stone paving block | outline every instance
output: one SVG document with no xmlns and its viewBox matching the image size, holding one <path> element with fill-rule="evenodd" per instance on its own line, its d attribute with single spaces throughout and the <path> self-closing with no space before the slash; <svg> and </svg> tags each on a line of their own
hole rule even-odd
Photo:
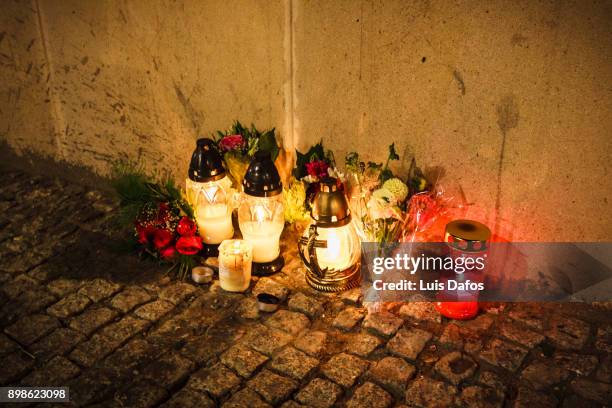
<svg viewBox="0 0 612 408">
<path fill-rule="evenodd" d="M 79 344 L 69 355 L 70 359 L 82 366 L 90 367 L 98 361 L 110 354 L 118 348 L 120 344 L 120 342 L 99 334 L 94 334 L 90 339 Z"/>
<path fill-rule="evenodd" d="M 161 387 L 145 381 L 137 381 L 137 382 L 122 390 L 115 393 L 113 400 L 118 403 L 120 407 L 141 408 L 149 408 L 157 405 L 166 399 L 168 395 L 167 391 Z"/>
<path fill-rule="evenodd" d="M 21 293 L 39 285 L 38 281 L 24 274 L 22 274 L 14 278 L 10 281 L 2 285 L 1 291 L 7 295 L 8 299 L 13 299 L 20 295 Z"/>
<path fill-rule="evenodd" d="M 134 315 L 143 319 L 151 321 L 156 321 L 167 314 L 171 310 L 175 307 L 172 303 L 162 300 L 158 300 L 146 304 L 139 307 L 134 311 Z"/>
<path fill-rule="evenodd" d="M 412 328 L 410 329 L 402 329 L 388 342 L 387 347 L 390 352 L 401 357 L 406 358 L 411 360 L 415 360 L 426 344 L 432 337 L 431 333 L 420 329 Z"/>
<path fill-rule="evenodd" d="M 69 327 L 86 335 L 89 335 L 102 326 L 113 320 L 118 315 L 115 311 L 105 307 L 88 308 L 84 313 L 71 319 L 68 325 Z"/>
<path fill-rule="evenodd" d="M 577 378 L 570 382 L 570 387 L 575 393 L 588 400 L 594 401 L 603 405 L 608 405 L 612 399 L 612 385 L 590 380 L 583 378 Z"/>
<path fill-rule="evenodd" d="M 298 403 L 293 400 L 289 400 L 287 401 L 286 401 L 279 407 L 284 408 L 300 408 L 304 406 L 304 405 Z"/>
<path fill-rule="evenodd" d="M 542 390 L 565 381 L 569 376 L 569 372 L 559 365 L 546 361 L 537 361 L 531 363 L 522 371 L 521 378 L 527 381 L 537 390 Z"/>
<path fill-rule="evenodd" d="M 53 294 L 59 298 L 63 297 L 70 293 L 74 292 L 82 286 L 83 282 L 75 279 L 63 278 L 59 278 L 47 284 L 47 289 Z"/>
<path fill-rule="evenodd" d="M 381 386 L 401 400 L 402 398 L 408 382 L 414 375 L 416 371 L 415 367 L 404 360 L 400 358 L 392 357 L 385 357 L 375 363 L 367 374 L 367 378 Z"/>
<path fill-rule="evenodd" d="M 499 333 L 504 337 L 512 341 L 516 342 L 525 346 L 529 348 L 533 348 L 541 343 L 545 340 L 544 336 L 538 333 L 509 322 L 506 322 L 500 325 Z"/>
<path fill-rule="evenodd" d="M 531 408 L 535 407 L 550 408 L 557 407 L 559 401 L 550 393 L 537 392 L 530 387 L 524 385 L 519 387 L 513 407 L 516 408 Z"/>
<path fill-rule="evenodd" d="M 368 313 L 363 323 L 363 327 L 377 335 L 388 338 L 395 334 L 402 325 L 403 324 L 403 320 L 396 316 L 388 312 L 378 312 L 374 313 Z"/>
<path fill-rule="evenodd" d="M 352 289 L 340 293 L 340 299 L 346 304 L 354 306 L 360 306 L 362 298 L 362 291 L 360 287 Z"/>
<path fill-rule="evenodd" d="M 453 405 L 455 397 L 457 392 L 455 388 L 441 381 L 438 381 L 428 377 L 419 377 L 411 382 L 408 387 L 405 394 L 405 400 L 408 406 L 423 407 L 445 407 Z"/>
<path fill-rule="evenodd" d="M 319 360 L 308 355 L 292 347 L 288 347 L 277 354 L 272 360 L 268 366 L 268 368 L 281 374 L 295 379 L 300 380 L 309 375 L 319 364 Z"/>
<path fill-rule="evenodd" d="M 491 388 L 472 385 L 464 388 L 457 400 L 457 402 L 460 406 L 482 408 L 499 408 L 503 407 L 504 398 L 502 393 L 497 390 Z"/>
<path fill-rule="evenodd" d="M 344 387 L 348 388 L 352 386 L 360 375 L 367 369 L 369 364 L 368 361 L 361 359 L 358 357 L 344 353 L 340 353 L 332 357 L 321 367 L 321 371 L 327 378 Z"/>
<path fill-rule="evenodd" d="M 435 370 L 441 375 L 453 384 L 457 385 L 473 376 L 478 366 L 471 357 L 455 351 L 447 354 L 440 359 L 435 365 Z"/>
<path fill-rule="evenodd" d="M 0 356 L 4 355 L 17 349 L 19 345 L 5 335 L 0 333 Z"/>
<path fill-rule="evenodd" d="M 327 333 L 320 331 L 308 331 L 297 338 L 294 343 L 294 347 L 312 356 L 320 356 L 325 348 L 326 343 L 327 339 Z"/>
<path fill-rule="evenodd" d="M 458 321 L 455 323 L 464 329 L 477 333 L 482 333 L 487 331 L 492 325 L 494 321 L 494 317 L 488 314 L 479 314 L 476 318 L 468 320 Z"/>
<path fill-rule="evenodd" d="M 143 289 L 138 287 L 130 287 L 121 292 L 114 296 L 110 303 L 112 307 L 113 307 L 125 313 L 129 311 L 135 307 L 148 301 L 152 299 L 151 295 Z"/>
<path fill-rule="evenodd" d="M 295 399 L 300 403 L 308 407 L 321 408 L 327 408 L 332 406 L 342 394 L 342 388 L 338 385 L 331 381 L 319 378 L 316 378 L 312 380 L 296 394 Z"/>
<path fill-rule="evenodd" d="M 596 335 L 595 347 L 599 350 L 606 353 L 612 353 L 612 324 L 607 324 L 598 328 Z"/>
<path fill-rule="evenodd" d="M 132 370 L 149 362 L 157 358 L 162 352 L 161 348 L 155 344 L 139 338 L 135 338 L 130 341 L 107 357 L 103 363 L 103 366 L 116 376 L 121 377 L 132 372 Z"/>
<path fill-rule="evenodd" d="M 346 343 L 345 347 L 345 351 L 362 357 L 367 357 L 378 347 L 382 344 L 382 340 L 378 337 L 364 332 L 365 333 L 359 333 L 354 336 Z"/>
<path fill-rule="evenodd" d="M 354 307 L 347 307 L 338 314 L 332 323 L 333 326 L 339 329 L 346 331 L 350 331 L 359 324 L 364 317 L 365 311 Z"/>
<path fill-rule="evenodd" d="M 229 393 L 231 391 L 237 389 L 241 382 L 240 378 L 232 371 L 220 363 L 213 366 L 201 369 L 191 376 L 187 387 L 203 392 L 207 392 L 214 397 L 218 399 Z"/>
<path fill-rule="evenodd" d="M 79 343 L 85 339 L 84 335 L 71 329 L 62 327 L 54 330 L 52 333 L 33 344 L 29 349 L 31 353 L 35 355 L 38 360 L 46 360 L 57 355 L 64 355 L 70 351 Z"/>
<path fill-rule="evenodd" d="M 183 301 L 197 290 L 195 286 L 184 282 L 175 282 L 163 288 L 159 294 L 159 299 L 164 300 L 176 305 Z"/>
<path fill-rule="evenodd" d="M 547 314 L 545 314 L 543 308 L 539 305 L 535 304 L 531 304 L 524 303 L 515 306 L 509 313 L 509 317 L 533 329 L 541 331 L 544 329 L 544 321 L 546 318 Z"/>
<path fill-rule="evenodd" d="M 520 366 L 528 352 L 529 351 L 523 348 L 498 339 L 492 339 L 479 354 L 480 358 L 490 364 L 501 367 L 513 372 Z"/>
<path fill-rule="evenodd" d="M 284 310 L 278 310 L 264 322 L 265 324 L 271 327 L 282 330 L 293 335 L 295 335 L 307 328 L 310 323 L 308 317 L 301 313 Z"/>
<path fill-rule="evenodd" d="M 64 386 L 67 381 L 77 376 L 81 371 L 79 367 L 64 357 L 60 356 L 57 356 L 50 360 L 41 368 L 33 371 L 21 381 L 22 384 L 30 386 Z"/>
<path fill-rule="evenodd" d="M 272 406 L 264 401 L 257 393 L 249 388 L 244 388 L 232 395 L 230 399 L 221 406 L 224 408 L 271 408 Z"/>
<path fill-rule="evenodd" d="M 323 309 L 321 300 L 304 294 L 300 292 L 298 292 L 292 295 L 288 303 L 289 310 L 300 312 L 306 315 L 310 318 L 314 318 L 320 314 Z"/>
<path fill-rule="evenodd" d="M 111 296 L 117 292 L 121 289 L 121 285 L 117 284 L 101 278 L 97 278 L 86 283 L 77 292 L 88 297 L 94 302 L 98 302 Z"/>
<path fill-rule="evenodd" d="M 420 321 L 436 323 L 441 323 L 442 319 L 440 313 L 436 309 L 432 302 L 410 302 L 401 306 L 398 312 L 399 316 L 405 319 L 410 319 L 416 321 Z"/>
<path fill-rule="evenodd" d="M 458 349 L 462 349 L 464 345 L 464 340 L 465 338 L 462 332 L 460 327 L 451 323 L 447 324 L 438 340 L 440 344 L 450 347 Z"/>
<path fill-rule="evenodd" d="M 56 328 L 60 326 L 59 321 L 55 318 L 50 316 L 38 314 L 27 316 L 22 318 L 12 325 L 5 329 L 5 333 L 23 345 L 27 346 L 49 333 Z"/>
<path fill-rule="evenodd" d="M 203 335 L 188 340 L 186 345 L 180 351 L 184 356 L 200 364 L 204 364 L 226 351 L 231 346 L 232 341 L 225 339 L 217 339 L 207 335 Z"/>
<path fill-rule="evenodd" d="M 186 379 L 189 375 L 191 371 L 195 368 L 195 364 L 190 360 L 176 353 L 163 354 L 162 356 L 148 365 L 143 371 L 143 378 L 147 379 L 151 382 L 161 386 L 169 390 L 173 388 Z"/>
<path fill-rule="evenodd" d="M 268 356 L 271 356 L 274 352 L 288 344 L 293 338 L 293 336 L 283 331 L 261 325 L 257 325 L 248 332 L 241 340 L 242 343 L 255 350 Z"/>
<path fill-rule="evenodd" d="M 237 345 L 232 347 L 227 351 L 221 355 L 220 359 L 223 364 L 232 369 L 244 378 L 250 377 L 253 372 L 267 361 L 268 357 L 243 345 Z"/>
<path fill-rule="evenodd" d="M 546 335 L 556 347 L 563 349 L 581 350 L 588 340 L 590 329 L 589 325 L 585 322 L 577 319 L 560 316 L 556 316 L 551 319 L 549 330 L 546 331 Z"/>
<path fill-rule="evenodd" d="M 289 288 L 286 286 L 277 282 L 272 279 L 267 277 L 263 277 L 258 280 L 252 291 L 253 296 L 257 297 L 256 296 L 261 293 L 268 293 L 273 295 L 279 298 L 282 303 L 287 297 L 289 293 Z"/>
<path fill-rule="evenodd" d="M 363 407 L 376 408 L 387 408 L 392 404 L 393 398 L 382 388 L 370 382 L 367 382 L 357 388 L 352 396 L 349 400 L 346 405 L 347 408 L 359 408 Z"/>
<path fill-rule="evenodd" d="M 238 313 L 242 318 L 247 319 L 252 319 L 250 320 L 258 319 L 261 315 L 258 308 L 258 304 L 256 299 L 252 297 L 246 297 L 239 302 L 238 309 Z"/>
<path fill-rule="evenodd" d="M 491 371 L 485 371 L 480 374 L 478 381 L 479 383 L 492 388 L 504 391 L 506 390 L 506 382 L 497 374 Z"/>
<path fill-rule="evenodd" d="M 0 322 L 13 322 L 18 319 L 25 316 L 43 311 L 47 307 L 56 302 L 56 298 L 43 288 L 37 287 L 23 292 L 19 297 L 8 302 L 1 308 Z"/>
<path fill-rule="evenodd" d="M 55 317 L 60 318 L 67 318 L 71 316 L 75 315 L 83 311 L 92 302 L 88 297 L 81 294 L 76 293 L 72 293 L 63 298 L 58 302 L 54 304 L 47 308 L 47 313 Z"/>
<path fill-rule="evenodd" d="M 160 407 L 167 408 L 213 408 L 216 406 L 213 400 L 203 393 L 185 387 L 172 396 L 170 400 L 169 400 Z"/>
<path fill-rule="evenodd" d="M 268 370 L 264 369 L 258 374 L 250 380 L 248 382 L 248 387 L 252 389 L 262 396 L 264 400 L 273 405 L 276 405 L 288 399 L 293 392 L 297 389 L 298 383 L 288 378 L 276 374 Z"/>
<path fill-rule="evenodd" d="M 35 360 L 21 352 L 16 352 L 2 358 L 2 368 L 0 371 L 0 384 L 4 385 L 16 383 L 19 379 L 28 373 L 35 363 Z"/>
<path fill-rule="evenodd" d="M 109 325 L 103 328 L 100 332 L 103 335 L 120 343 L 124 342 L 133 336 L 139 333 L 151 324 L 146 320 L 140 319 L 130 316 L 125 316 L 120 320 Z"/>
</svg>

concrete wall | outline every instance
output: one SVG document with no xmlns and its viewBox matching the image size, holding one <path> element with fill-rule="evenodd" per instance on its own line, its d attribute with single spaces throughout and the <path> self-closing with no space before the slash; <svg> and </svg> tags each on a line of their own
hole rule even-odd
<svg viewBox="0 0 612 408">
<path fill-rule="evenodd" d="M 612 154 L 612 57 L 611 6 L 609 2 L 525 1 L 314 1 L 298 0 L 272 1 L 91 1 L 3 0 L 0 21 L 0 137 L 19 153 L 31 151 L 106 174 L 114 158 L 141 158 L 151 169 L 166 170 L 183 177 L 195 137 L 227 126 L 234 118 L 278 129 L 286 147 L 303 149 L 322 138 L 341 163 L 347 151 L 358 150 L 371 159 L 384 160 L 387 145 L 395 141 L 406 160 L 395 168 L 402 172 L 413 155 L 425 170 L 444 170 L 444 183 L 457 193 L 460 189 L 472 205 L 467 215 L 481 219 L 514 240 L 612 240 L 612 212 L 607 198 L 612 190 L 609 161 Z"/>
</svg>

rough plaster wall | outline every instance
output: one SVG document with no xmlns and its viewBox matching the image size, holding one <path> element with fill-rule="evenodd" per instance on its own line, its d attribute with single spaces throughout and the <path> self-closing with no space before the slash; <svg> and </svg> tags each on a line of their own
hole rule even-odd
<svg viewBox="0 0 612 408">
<path fill-rule="evenodd" d="M 298 2 L 295 12 L 296 74 L 296 113 L 301 148 L 321 137 L 342 161 L 346 151 L 357 150 L 381 161 L 386 155 L 387 145 L 395 140 L 407 159 L 414 155 L 420 165 L 444 168 L 448 186 L 461 185 L 468 202 L 478 203 L 469 214 L 488 223 L 504 236 L 518 240 L 612 240 L 612 212 L 608 201 L 612 186 L 608 163 L 612 154 L 611 133 L 612 36 L 610 30 L 610 2 L 554 2 L 348 1 Z"/>
<path fill-rule="evenodd" d="M 10 2 L 12 9 L 3 25 L 10 37 L 0 44 L 14 51 L 18 58 L 40 60 L 41 70 L 50 70 L 50 81 L 43 83 L 44 90 L 32 89 L 49 95 L 46 99 L 38 95 L 1 105 L 2 109 L 13 109 L 27 122 L 30 114 L 51 113 L 52 119 L 46 117 L 35 120 L 39 125 L 54 126 L 53 137 L 44 131 L 44 150 L 34 143 L 29 133 L 13 128 L 3 136 L 18 150 L 30 149 L 70 163 L 82 164 L 101 174 L 107 174 L 111 163 L 118 158 L 140 159 L 151 169 L 166 170 L 183 177 L 196 137 L 228 126 L 234 118 L 270 126 L 283 121 L 283 32 L 284 12 L 278 3 L 267 1 L 79 1 L 39 1 Z M 19 71 L 24 80 L 11 81 L 12 67 L 4 64 L 0 69 L 2 84 L 10 95 L 26 85 L 31 76 Z M 5 130 L 12 118 L 4 113 L 0 119 Z M 38 32 L 42 35 L 34 37 L 36 49 L 26 49 L 31 37 Z M 16 13 L 25 14 L 23 23 L 15 20 Z M 39 44 L 46 39 L 47 55 Z"/>
<path fill-rule="evenodd" d="M 612 240 L 612 214 L 607 198 L 612 189 L 608 161 L 612 153 L 611 128 L 612 40 L 610 2 L 553 2 L 349 1 L 246 1 L 101 1 L 1 0 L 0 29 L 0 137 L 19 153 L 29 150 L 106 174 L 114 158 L 140 158 L 151 169 L 169 170 L 182 178 L 195 137 L 226 126 L 233 118 L 279 129 L 286 145 L 303 148 L 322 138 L 341 163 L 347 151 L 358 150 L 371 159 L 384 159 L 387 145 L 394 140 L 407 159 L 414 155 L 421 166 L 444 168 L 447 185 L 460 186 L 469 202 L 477 203 L 469 213 L 517 240 Z M 408 167 L 406 161 L 397 167 L 400 172 Z"/>
</svg>

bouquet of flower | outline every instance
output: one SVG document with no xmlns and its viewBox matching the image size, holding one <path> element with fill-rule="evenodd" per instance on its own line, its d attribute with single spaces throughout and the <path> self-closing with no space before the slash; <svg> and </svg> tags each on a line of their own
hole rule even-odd
<svg viewBox="0 0 612 408">
<path fill-rule="evenodd" d="M 228 131 L 217 131 L 216 139 L 219 149 L 223 156 L 227 170 L 235 188 L 239 189 L 247 169 L 252 158 L 258 150 L 265 150 L 270 152 L 273 162 L 279 154 L 279 148 L 276 140 L 274 128 L 266 131 L 259 131 L 252 123 L 250 128 L 244 127 L 237 119 Z"/>
<path fill-rule="evenodd" d="M 141 169 L 128 165 L 118 165 L 115 170 L 112 184 L 120 200 L 119 220 L 131 228 L 133 232 L 130 241 L 140 254 L 157 260 L 170 266 L 167 273 L 175 272 L 178 278 L 185 279 L 191 270 L 200 260 L 200 252 L 203 248 L 202 240 L 198 233 L 198 228 L 195 222 L 192 209 L 172 180 L 168 179 L 159 183 L 154 181 L 143 173 Z"/>
<path fill-rule="evenodd" d="M 298 221 L 308 220 L 308 214 L 313 199 L 320 187 L 320 180 L 325 177 L 329 176 L 337 178 L 339 183 L 338 187 L 343 190 L 343 176 L 336 167 L 334 156 L 332 151 L 324 149 L 321 141 L 310 148 L 306 153 L 302 153 L 296 150 L 296 165 L 292 172 L 292 176 L 290 181 L 283 191 L 285 208 L 285 218 L 286 222 L 291 223 Z"/>
<path fill-rule="evenodd" d="M 384 244 L 405 241 L 409 234 L 419 228 L 424 228 L 424 223 L 434 217 L 437 211 L 436 200 L 424 192 L 431 186 L 420 171 L 412 161 L 407 182 L 395 176 L 389 167 L 390 162 L 401 159 L 391 143 L 386 163 L 366 162 L 362 161 L 358 153 L 352 152 L 347 155 L 345 162 L 348 175 L 347 186 L 347 194 L 352 212 L 356 219 L 357 229 L 363 241 L 374 242 Z"/>
</svg>

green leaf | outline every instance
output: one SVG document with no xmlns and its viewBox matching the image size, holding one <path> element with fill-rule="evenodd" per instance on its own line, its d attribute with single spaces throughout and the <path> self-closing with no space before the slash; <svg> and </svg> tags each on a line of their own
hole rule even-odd
<svg viewBox="0 0 612 408">
<path fill-rule="evenodd" d="M 279 153 L 279 149 L 276 142 L 275 133 L 275 128 L 269 130 L 262 134 L 259 138 L 258 146 L 259 150 L 262 150 L 270 152 L 273 161 L 275 161 Z"/>
<path fill-rule="evenodd" d="M 389 160 L 399 160 L 400 158 L 395 149 L 394 143 L 392 143 L 389 147 Z"/>
</svg>

